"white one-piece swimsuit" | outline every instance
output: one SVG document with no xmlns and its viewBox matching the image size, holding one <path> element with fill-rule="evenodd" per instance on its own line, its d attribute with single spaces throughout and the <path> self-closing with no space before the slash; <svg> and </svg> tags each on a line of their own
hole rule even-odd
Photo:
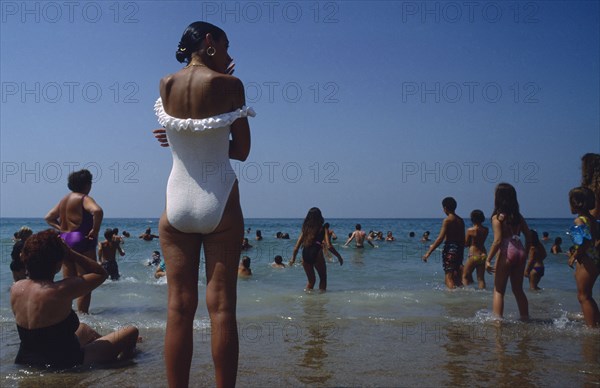
<svg viewBox="0 0 600 388">
<path fill-rule="evenodd" d="M 166 200 L 166 213 L 169 223 L 181 232 L 210 234 L 219 224 L 232 188 L 237 178 L 229 159 L 229 151 L 230 125 L 239 118 L 255 115 L 254 109 L 245 106 L 234 111 L 203 119 L 184 119 L 172 117 L 165 112 L 161 98 L 156 101 L 154 109 L 160 124 L 166 129 L 167 139 L 172 152 L 173 164 L 167 185 Z"/>
</svg>

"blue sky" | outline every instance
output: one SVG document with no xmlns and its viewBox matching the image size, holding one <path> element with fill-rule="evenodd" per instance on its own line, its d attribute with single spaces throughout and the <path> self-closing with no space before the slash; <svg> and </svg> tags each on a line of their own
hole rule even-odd
<svg viewBox="0 0 600 388">
<path fill-rule="evenodd" d="M 506 181 L 516 186 L 525 217 L 568 217 L 567 192 L 579 183 L 581 156 L 587 152 L 600 152 L 600 9 L 598 1 L 471 2 L 417 1 L 271 2 L 171 1 L 41 2 L 1 1 L 0 57 L 2 94 L 0 125 L 0 157 L 2 164 L 0 215 L 4 217 L 41 217 L 67 192 L 66 179 L 70 171 L 86 167 L 97 177 L 91 194 L 105 210 L 105 217 L 159 217 L 164 207 L 165 187 L 171 165 L 170 151 L 159 147 L 149 131 L 158 126 L 153 111 L 160 78 L 181 68 L 174 55 L 183 30 L 192 21 L 204 20 L 222 27 L 228 34 L 238 76 L 246 86 L 247 103 L 255 108 L 258 117 L 251 119 L 252 151 L 246 163 L 233 162 L 239 178 L 243 209 L 246 217 L 303 217 L 311 206 L 319 206 L 326 217 L 441 217 L 441 198 L 454 195 L 459 205 L 457 212 L 465 217 L 475 207 L 491 213 L 495 184 Z"/>
</svg>

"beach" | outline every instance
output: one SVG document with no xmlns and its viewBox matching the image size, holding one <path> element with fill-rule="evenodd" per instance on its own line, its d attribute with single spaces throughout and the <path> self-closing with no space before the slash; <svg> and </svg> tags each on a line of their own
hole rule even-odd
<svg viewBox="0 0 600 388">
<path fill-rule="evenodd" d="M 567 265 L 567 256 L 549 254 L 545 261 L 546 273 L 540 282 L 541 292 L 529 291 L 527 279 L 523 285 L 529 302 L 531 322 L 519 322 L 516 303 L 509 289 L 506 294 L 505 319 L 500 323 L 491 314 L 493 277 L 486 273 L 487 290 L 478 290 L 473 286 L 446 291 L 439 249 L 424 263 L 420 260 L 428 245 L 420 242 L 420 236 L 427 229 L 435 240 L 442 219 L 326 219 L 339 237 L 333 244 L 344 258 L 344 266 L 328 261 L 328 290 L 324 294 L 303 292 L 306 278 L 299 262 L 292 268 L 276 269 L 270 266 L 275 255 L 283 255 L 285 264 L 289 260 L 302 223 L 302 219 L 246 219 L 245 226 L 251 229 L 247 236 L 254 248 L 242 253 L 252 258 L 252 278 L 238 280 L 238 330 L 240 338 L 239 367 L 237 382 L 239 387 L 316 386 L 503 386 L 533 387 L 600 386 L 600 331 L 586 328 L 583 323 L 572 270 Z M 60 373 L 20 367 L 13 364 L 19 342 L 8 293 L 13 280 L 9 268 L 12 234 L 25 224 L 37 232 L 47 228 L 42 219 L 1 218 L 0 225 L 2 250 L 0 272 L 0 383 L 3 387 L 54 386 L 91 386 L 163 387 L 167 385 L 163 357 L 163 345 L 166 321 L 167 284 L 165 279 L 154 279 L 153 268 L 145 266 L 153 251 L 160 250 L 159 240 L 147 242 L 137 238 L 148 226 L 157 234 L 158 219 L 105 219 L 102 227 L 117 227 L 132 234 L 123 244 L 126 254 L 119 262 L 121 281 L 107 281 L 92 293 L 90 315 L 80 315 L 80 320 L 103 334 L 130 323 L 139 327 L 143 340 L 133 361 L 100 368 L 78 368 Z M 194 354 L 190 378 L 190 386 L 214 386 L 214 372 L 210 351 L 210 331 L 204 299 L 205 277 L 202 265 L 199 287 L 200 301 L 194 324 Z M 356 223 L 361 223 L 364 230 L 392 231 L 397 241 L 379 241 L 376 248 L 341 247 Z M 566 233 L 572 219 L 527 219 L 530 228 L 564 239 L 563 251 L 571 245 Z M 277 231 L 290 233 L 291 240 L 275 239 Z M 254 241 L 255 230 L 262 230 L 263 241 Z M 600 295 L 596 283 L 594 296 L 597 301 Z M 551 240 L 544 245 L 550 252 Z M 412 230 L 417 237 L 407 237 Z M 486 244 L 489 250 L 491 235 Z"/>
</svg>

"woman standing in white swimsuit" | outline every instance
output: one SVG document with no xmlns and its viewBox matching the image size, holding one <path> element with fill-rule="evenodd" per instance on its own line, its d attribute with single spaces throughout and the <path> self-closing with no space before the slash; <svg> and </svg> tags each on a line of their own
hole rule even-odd
<svg viewBox="0 0 600 388">
<path fill-rule="evenodd" d="M 203 22 L 196 22 L 188 26 L 181 39 L 176 55 L 178 61 L 188 63 L 183 69 L 162 79 L 160 85 L 160 99 L 156 102 L 155 109 L 159 122 L 165 128 L 154 132 L 163 145 L 170 145 L 173 156 L 173 165 L 167 186 L 166 207 L 159 224 L 160 240 L 167 267 L 168 299 L 168 312 L 165 342 L 165 360 L 169 387 L 188 387 L 193 349 L 193 322 L 198 302 L 198 290 L 200 251 L 203 246 L 206 260 L 206 301 L 211 323 L 211 344 L 217 386 L 235 386 L 238 361 L 238 339 L 236 317 L 237 270 L 244 230 L 243 217 L 240 205 L 237 180 L 229 159 L 245 161 L 250 151 L 250 130 L 246 116 L 254 116 L 252 109 L 245 106 L 244 87 L 240 80 L 232 76 L 232 60 L 227 51 L 229 44 L 226 34 L 219 27 Z"/>
</svg>

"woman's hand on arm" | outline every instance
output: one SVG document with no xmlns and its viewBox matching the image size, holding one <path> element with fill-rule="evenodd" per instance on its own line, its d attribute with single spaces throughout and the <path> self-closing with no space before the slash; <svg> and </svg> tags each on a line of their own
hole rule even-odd
<svg viewBox="0 0 600 388">
<path fill-rule="evenodd" d="M 153 134 L 159 143 L 160 147 L 169 147 L 169 145 L 166 133 L 166 129 L 162 128 L 160 128 L 152 131 Z"/>
<path fill-rule="evenodd" d="M 83 270 L 84 274 L 79 276 L 75 276 L 66 278 L 61 281 L 61 285 L 65 293 L 68 297 L 75 298 L 87 294 L 102 284 L 107 279 L 108 275 L 107 273 L 101 265 L 95 261 L 69 248 L 64 259 L 64 264 L 78 265 Z"/>
</svg>

